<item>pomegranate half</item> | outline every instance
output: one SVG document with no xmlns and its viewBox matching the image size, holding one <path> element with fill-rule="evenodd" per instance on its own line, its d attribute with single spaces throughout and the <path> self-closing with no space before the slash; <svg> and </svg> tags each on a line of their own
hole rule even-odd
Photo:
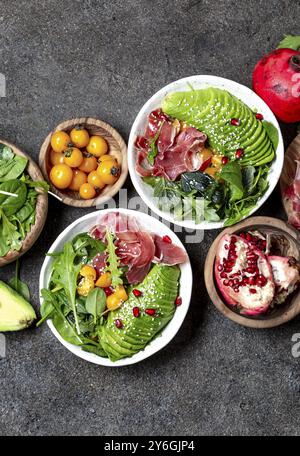
<svg viewBox="0 0 300 456">
<path fill-rule="evenodd" d="M 227 304 L 238 308 L 241 313 L 247 315 L 258 315 L 266 312 L 273 300 L 275 292 L 275 287 L 271 265 L 263 252 L 254 245 L 241 237 L 236 235 L 225 234 L 221 239 L 218 246 L 217 251 L 214 270 L 217 285 Z"/>
</svg>

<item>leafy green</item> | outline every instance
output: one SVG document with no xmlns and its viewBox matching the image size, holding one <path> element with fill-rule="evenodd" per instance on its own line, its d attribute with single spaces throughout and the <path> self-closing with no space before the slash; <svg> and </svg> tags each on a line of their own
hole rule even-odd
<svg viewBox="0 0 300 456">
<path fill-rule="evenodd" d="M 11 181 L 4 182 L 0 184 L 0 190 L 11 193 L 18 196 L 11 196 L 0 193 L 0 206 L 6 216 L 10 216 L 16 213 L 24 204 L 26 200 L 27 194 L 27 189 L 26 185 L 22 182 L 18 180 L 9 180 Z"/>
<path fill-rule="evenodd" d="M 187 193 L 193 191 L 191 190 L 196 190 L 200 195 L 204 195 L 206 190 L 210 186 L 214 183 L 214 179 L 210 176 L 200 171 L 195 171 L 197 172 L 188 172 L 181 174 L 181 186 L 183 191 Z"/>
<path fill-rule="evenodd" d="M 73 240 L 73 247 L 76 252 L 76 255 L 81 257 L 80 258 L 81 263 L 86 263 L 90 261 L 99 253 L 103 252 L 106 247 L 104 243 L 100 240 L 92 238 L 88 233 L 79 233 Z"/>
<path fill-rule="evenodd" d="M 2 257 L 6 255 L 10 250 L 20 250 L 22 244 L 22 240 L 21 235 L 18 231 L 17 226 L 8 219 L 3 211 L 0 207 L 0 236 L 1 240 L 0 247 L 0 256 Z"/>
<path fill-rule="evenodd" d="M 8 283 L 10 286 L 12 288 L 23 297 L 26 301 L 30 301 L 30 293 L 28 285 L 24 282 L 20 280 L 19 272 L 20 268 L 19 260 L 17 258 L 16 265 L 15 274 L 10 280 Z"/>
<path fill-rule="evenodd" d="M 85 305 L 87 312 L 93 316 L 94 320 L 94 324 L 96 324 L 98 319 L 104 311 L 106 307 L 106 296 L 104 292 L 101 288 L 97 287 L 96 286 L 88 295 L 86 301 L 86 305 Z"/>
<path fill-rule="evenodd" d="M 298 50 L 300 47 L 300 36 L 292 35 L 284 35 L 286 36 L 282 39 L 277 47 L 277 49 L 282 48 L 290 48 L 296 50 Z"/>
<path fill-rule="evenodd" d="M 76 307 L 76 298 L 77 278 L 82 264 L 76 264 L 75 260 L 76 258 L 76 252 L 75 252 L 71 241 L 70 241 L 66 243 L 65 242 L 63 251 L 59 256 L 55 258 L 53 268 L 55 271 L 55 281 L 53 277 L 53 280 L 55 285 L 63 288 L 66 294 L 67 299 L 70 306 L 72 310 L 74 316 L 76 329 L 78 334 L 80 334 L 80 330 L 78 317 Z"/>
<path fill-rule="evenodd" d="M 107 252 L 108 253 L 107 260 L 107 269 L 110 273 L 111 275 L 112 284 L 113 288 L 117 288 L 119 286 L 123 284 L 122 276 L 123 272 L 120 266 L 119 258 L 117 256 L 116 251 L 116 247 L 114 243 L 114 236 L 112 232 L 108 229 L 106 230 Z"/>
<path fill-rule="evenodd" d="M 262 123 L 273 145 L 275 152 L 277 148 L 279 140 L 279 134 L 277 129 L 272 123 L 265 120 L 263 120 Z"/>
<path fill-rule="evenodd" d="M 241 167 L 236 161 L 231 161 L 222 167 L 220 174 L 220 178 L 224 180 L 228 184 L 230 193 L 230 197 L 229 201 L 232 202 L 240 200 L 243 196 L 244 192 L 244 187 L 243 187 Z"/>
<path fill-rule="evenodd" d="M 161 127 L 160 127 L 152 140 L 150 144 L 150 150 L 147 155 L 147 159 L 150 164 L 153 165 L 154 165 L 154 161 L 156 156 L 157 156 L 158 152 L 157 144 L 156 143 L 158 138 L 160 134 L 163 123 L 162 123 Z"/>
</svg>

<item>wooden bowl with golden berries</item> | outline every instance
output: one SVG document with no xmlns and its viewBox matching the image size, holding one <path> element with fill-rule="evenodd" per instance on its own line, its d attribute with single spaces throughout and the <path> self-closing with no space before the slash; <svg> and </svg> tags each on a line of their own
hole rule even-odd
<svg viewBox="0 0 300 456">
<path fill-rule="evenodd" d="M 253 328 L 271 328 L 287 322 L 300 314 L 300 289 L 299 284 L 300 236 L 298 232 L 284 221 L 269 217 L 260 216 L 250 218 L 233 226 L 227 228 L 220 233 L 211 246 L 207 256 L 204 268 L 205 283 L 207 291 L 213 304 L 224 316 L 241 325 Z M 256 301 L 251 301 L 251 296 L 256 296 Z M 256 262 L 254 267 L 249 265 Z M 289 288 L 291 294 L 286 293 Z M 249 288 L 246 293 L 245 286 Z M 232 257 L 234 262 L 234 267 L 232 263 Z"/>
<path fill-rule="evenodd" d="M 36 205 L 36 210 L 35 223 L 31 227 L 31 229 L 23 241 L 21 249 L 17 251 L 13 250 L 9 251 L 4 257 L 0 257 L 0 267 L 4 266 L 16 260 L 29 250 L 37 240 L 42 231 L 47 217 L 48 207 L 48 194 L 41 190 L 37 189 L 38 195 Z M 0 138 L 0 143 L 1 143 L 11 148 L 14 154 L 21 156 L 27 159 L 28 163 L 26 168 L 26 172 L 33 181 L 40 181 L 44 180 L 41 172 L 36 163 L 32 160 L 30 156 L 23 151 L 19 147 L 4 139 Z"/>
<path fill-rule="evenodd" d="M 100 120 L 89 117 L 82 117 L 73 119 L 60 123 L 46 138 L 40 149 L 39 164 L 44 176 L 51 188 L 51 192 L 67 205 L 79 207 L 88 207 L 97 206 L 104 203 L 116 195 L 124 183 L 128 175 L 127 154 L 127 148 L 126 144 L 118 132 L 110 125 Z M 63 181 L 59 179 L 63 176 Z"/>
</svg>

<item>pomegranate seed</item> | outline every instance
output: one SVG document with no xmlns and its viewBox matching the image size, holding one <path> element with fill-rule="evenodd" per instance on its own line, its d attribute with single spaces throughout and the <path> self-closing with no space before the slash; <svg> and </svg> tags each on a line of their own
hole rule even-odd
<svg viewBox="0 0 300 456">
<path fill-rule="evenodd" d="M 229 159 L 228 157 L 224 156 L 223 155 L 221 162 L 224 166 L 225 165 L 228 163 Z"/>
<path fill-rule="evenodd" d="M 239 283 L 239 279 L 237 278 L 236 278 L 233 280 L 233 284 L 236 285 Z"/>
<path fill-rule="evenodd" d="M 145 313 L 150 316 L 154 316 L 156 312 L 156 310 L 154 309 L 148 308 L 150 309 L 145 309 Z"/>
<path fill-rule="evenodd" d="M 244 152 L 245 151 L 241 148 L 240 148 L 236 150 L 235 156 L 238 160 L 239 159 L 243 156 Z"/>
<path fill-rule="evenodd" d="M 175 305 L 178 306 L 180 306 L 182 303 L 182 298 L 179 296 L 178 296 L 175 301 Z"/>
<path fill-rule="evenodd" d="M 256 113 L 255 115 L 256 119 L 261 120 L 265 119 L 264 118 L 262 114 L 260 113 Z"/>
<path fill-rule="evenodd" d="M 258 236 L 253 236 L 252 239 L 252 243 L 256 245 L 259 240 L 257 237 Z"/>
<path fill-rule="evenodd" d="M 265 250 L 266 248 L 266 242 L 267 241 L 263 240 L 261 242 L 262 249 Z"/>
<path fill-rule="evenodd" d="M 229 281 L 228 280 L 224 280 L 223 283 L 224 286 L 229 286 Z"/>
<path fill-rule="evenodd" d="M 221 272 L 220 276 L 221 278 L 225 278 L 226 279 L 227 278 L 227 274 L 225 272 Z"/>
<path fill-rule="evenodd" d="M 142 292 L 141 291 L 137 289 L 134 289 L 132 290 L 135 297 L 139 297 L 142 296 Z"/>
<path fill-rule="evenodd" d="M 106 296 L 110 296 L 113 292 L 111 288 L 110 287 L 106 287 L 105 289 L 104 287 L 104 291 L 106 295 Z"/>
<path fill-rule="evenodd" d="M 114 322 L 116 327 L 119 329 L 122 329 L 123 328 L 123 324 L 121 320 L 120 319 L 116 319 Z"/>
<path fill-rule="evenodd" d="M 140 311 L 139 307 L 134 307 L 133 309 L 133 313 L 134 317 L 138 318 L 140 315 Z"/>
<path fill-rule="evenodd" d="M 162 239 L 163 241 L 164 242 L 169 244 L 173 243 L 172 242 L 171 238 L 167 235 L 164 235 Z"/>
<path fill-rule="evenodd" d="M 225 267 L 224 271 L 227 273 L 233 272 L 232 271 L 232 267 Z"/>
<path fill-rule="evenodd" d="M 256 281 L 255 277 L 250 277 L 248 281 L 249 285 L 255 285 Z"/>
<path fill-rule="evenodd" d="M 246 233 L 246 239 L 249 243 L 252 239 L 252 237 L 250 233 Z"/>
<path fill-rule="evenodd" d="M 239 126 L 240 124 L 240 123 L 239 119 L 235 118 L 232 118 L 230 122 L 231 124 L 231 125 L 235 126 Z"/>
<path fill-rule="evenodd" d="M 227 251 L 229 248 L 228 244 L 225 244 L 224 247 Z"/>
<path fill-rule="evenodd" d="M 231 288 L 233 285 L 233 280 L 229 280 L 228 283 L 228 284 Z"/>
<path fill-rule="evenodd" d="M 247 267 L 246 270 L 247 273 L 254 273 L 254 268 L 250 267 Z"/>
<path fill-rule="evenodd" d="M 223 266 L 222 265 L 218 265 L 217 269 L 219 272 L 223 271 Z"/>
<path fill-rule="evenodd" d="M 239 292 L 239 287 L 234 287 L 234 292 L 237 293 Z"/>
<path fill-rule="evenodd" d="M 231 237 L 231 241 L 234 245 L 237 241 L 237 238 L 234 236 Z"/>
<path fill-rule="evenodd" d="M 253 294 L 257 293 L 256 289 L 250 288 L 249 291 L 252 295 Z"/>
<path fill-rule="evenodd" d="M 241 234 L 240 232 L 240 237 L 243 239 L 247 238 L 246 237 L 246 235 L 243 231 Z"/>
</svg>

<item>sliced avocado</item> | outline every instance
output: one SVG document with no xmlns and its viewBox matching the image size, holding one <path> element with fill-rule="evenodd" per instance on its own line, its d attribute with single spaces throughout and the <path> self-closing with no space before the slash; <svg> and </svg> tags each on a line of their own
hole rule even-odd
<svg viewBox="0 0 300 456">
<path fill-rule="evenodd" d="M 34 310 L 30 303 L 28 302 L 14 290 L 6 284 L 0 280 L 0 332 L 9 331 L 16 331 L 24 329 L 30 326 L 35 319 L 36 319 L 36 315 Z"/>
<path fill-rule="evenodd" d="M 256 119 L 255 115 L 249 107 L 236 97 L 228 92 L 219 88 L 209 87 L 210 88 L 183 92 L 176 92 L 167 95 L 163 101 L 162 108 L 165 113 L 182 121 L 189 123 L 205 133 L 208 137 L 209 142 L 212 148 L 218 152 L 226 153 L 233 158 L 237 148 L 244 148 L 244 158 L 242 162 L 247 162 L 250 153 L 249 161 L 257 161 L 255 157 L 260 160 L 270 161 L 271 155 L 274 159 L 274 152 L 271 141 L 267 133 L 263 127 L 262 122 Z M 240 122 L 240 126 L 233 126 L 230 122 L 232 118 L 237 118 Z"/>
<path fill-rule="evenodd" d="M 175 310 L 175 300 L 178 293 L 178 286 L 180 271 L 179 266 L 167 266 L 159 264 L 153 266 L 153 267 L 144 280 L 138 287 L 142 293 L 142 297 L 136 298 L 131 291 L 128 300 L 118 309 L 109 313 L 106 324 L 100 327 L 99 334 L 102 347 L 112 361 L 115 361 L 126 357 L 130 357 L 144 348 L 166 325 L 173 317 Z M 133 312 L 133 307 L 139 307 L 140 311 L 139 317 L 134 317 Z M 147 309 L 155 309 L 155 316 L 150 316 L 144 311 Z M 118 318 L 124 326 L 120 329 L 116 327 L 115 322 Z"/>
</svg>

